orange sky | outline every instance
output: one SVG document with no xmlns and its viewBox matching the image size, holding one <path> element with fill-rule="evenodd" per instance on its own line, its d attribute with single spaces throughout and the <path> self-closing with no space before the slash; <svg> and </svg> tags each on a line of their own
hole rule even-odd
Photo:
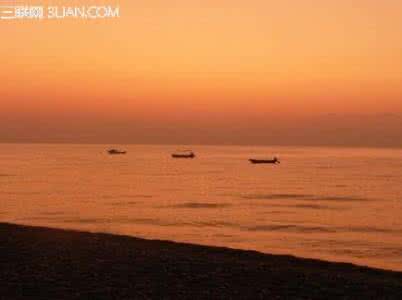
<svg viewBox="0 0 402 300">
<path fill-rule="evenodd" d="M 398 0 L 277 0 L 220 1 L 202 0 L 92 1 L 24 1 L 29 3 L 77 5 L 103 3 L 120 5 L 121 19 L 87 20 L 0 21 L 0 141 L 32 141 L 152 143 L 276 143 L 401 145 L 402 127 L 402 2 Z M 332 131 L 332 138 L 324 137 Z M 391 121 L 388 113 L 395 114 Z"/>
</svg>

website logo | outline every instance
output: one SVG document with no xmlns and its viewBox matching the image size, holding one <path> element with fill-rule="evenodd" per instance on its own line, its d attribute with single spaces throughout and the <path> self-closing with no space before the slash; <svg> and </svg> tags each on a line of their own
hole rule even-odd
<svg viewBox="0 0 402 300">
<path fill-rule="evenodd" d="M 107 5 L 99 6 L 48 6 L 34 5 L 36 6 L 28 5 L 0 5 L 0 20 L 31 20 L 54 19 L 95 19 L 118 18 L 120 17 L 120 7 L 118 6 Z"/>
</svg>

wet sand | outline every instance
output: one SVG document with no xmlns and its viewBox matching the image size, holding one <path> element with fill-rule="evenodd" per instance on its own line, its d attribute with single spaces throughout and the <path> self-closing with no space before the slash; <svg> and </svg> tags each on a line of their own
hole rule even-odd
<svg viewBox="0 0 402 300">
<path fill-rule="evenodd" d="M 361 267 L 350 264 L 336 263 L 285 256 L 263 254 L 256 252 L 143 239 L 106 234 L 98 234 L 0 223 L 0 299 L 77 299 L 188 298 L 208 298 L 287 299 L 292 298 L 303 299 L 354 299 L 359 297 L 363 299 L 402 299 L 402 273 Z"/>
</svg>

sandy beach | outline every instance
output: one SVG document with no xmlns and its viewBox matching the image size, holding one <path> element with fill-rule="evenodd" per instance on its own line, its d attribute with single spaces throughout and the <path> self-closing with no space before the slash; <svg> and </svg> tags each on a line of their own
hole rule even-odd
<svg viewBox="0 0 402 300">
<path fill-rule="evenodd" d="M 132 237 L 23 226 L 0 223 L 0 293 L 2 299 L 83 299 L 174 298 L 246 298 L 250 299 L 263 298 L 334 299 L 345 298 L 350 299 L 359 297 L 365 299 L 397 299 L 402 297 L 402 273 L 361 267 L 350 264 L 336 263 L 285 256 L 269 255 L 256 252 L 152 240 L 145 240 Z"/>
</svg>

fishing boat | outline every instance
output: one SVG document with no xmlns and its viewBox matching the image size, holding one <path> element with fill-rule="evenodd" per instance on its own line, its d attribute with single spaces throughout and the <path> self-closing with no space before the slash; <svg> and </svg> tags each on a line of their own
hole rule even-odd
<svg viewBox="0 0 402 300">
<path fill-rule="evenodd" d="M 195 158 L 195 155 L 193 151 L 189 150 L 184 150 L 180 151 L 176 152 L 178 153 L 173 153 L 172 156 L 172 158 L 178 158 L 191 159 Z"/>
<path fill-rule="evenodd" d="M 249 159 L 249 161 L 253 164 L 279 164 L 280 162 L 278 158 L 276 157 L 272 158 L 274 159 Z"/>
<path fill-rule="evenodd" d="M 109 153 L 107 154 L 114 155 L 118 155 L 125 154 L 128 152 L 124 151 L 123 151 L 115 149 L 111 149 L 107 151 Z"/>
</svg>

